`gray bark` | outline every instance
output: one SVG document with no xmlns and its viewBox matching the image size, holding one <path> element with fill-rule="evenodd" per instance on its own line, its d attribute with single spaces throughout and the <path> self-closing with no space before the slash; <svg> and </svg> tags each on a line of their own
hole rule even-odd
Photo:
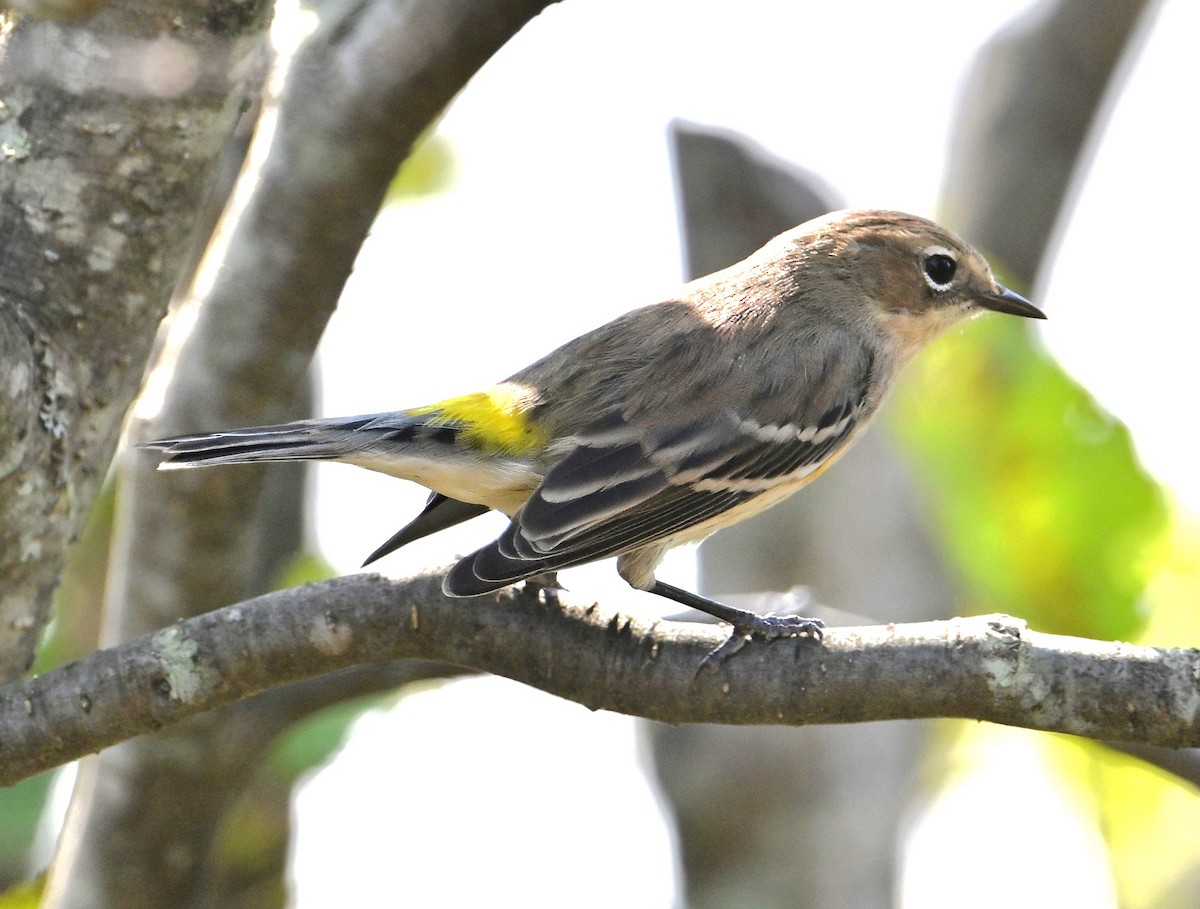
<svg viewBox="0 0 1200 909">
<path fill-rule="evenodd" d="M 136 391 L 216 162 L 235 121 L 262 42 L 267 8 L 255 2 L 227 6 L 222 14 L 206 3 L 122 2 L 77 27 L 24 19 L 0 33 L 0 226 L 6 241 L 0 259 L 0 366 L 6 378 L 0 400 L 0 579 L 0 681 L 14 679 L 30 667 L 66 552 L 108 467 L 126 410 Z"/>
<path fill-rule="evenodd" d="M 279 591 L 199 616 L 0 690 L 0 736 L 6 750 L 0 786 L 122 740 L 171 725 L 269 689 L 361 665 L 418 657 L 494 673 L 583 704 L 670 723 L 803 725 L 939 717 L 961 717 L 1110 740 L 1179 747 L 1200 745 L 1200 651 L 1156 648 L 1036 633 L 1007 616 L 981 616 L 937 622 L 830 628 L 821 643 L 807 638 L 753 643 L 714 668 L 703 659 L 725 639 L 729 629 L 702 624 L 640 620 L 589 604 L 549 606 L 527 591 L 466 601 L 443 596 L 437 573 L 399 582 L 361 574 Z"/>
<path fill-rule="evenodd" d="M 1088 161 L 1089 138 L 1099 135 L 1111 86 L 1117 84 L 1122 67 L 1131 65 L 1147 28 L 1160 5 L 1156 0 L 1045 0 L 994 37 L 980 53 L 958 107 L 958 116 L 939 207 L 945 220 L 991 257 L 1017 286 L 1028 289 L 1053 250 L 1053 232 Z"/>
<path fill-rule="evenodd" d="M 151 425 L 136 420 L 131 433 L 138 438 L 196 429 L 276 422 L 293 417 L 312 353 L 394 174 L 416 139 L 477 69 L 550 0 L 473 2 L 354 0 L 321 6 L 322 23 L 292 64 L 280 103 L 278 123 L 254 193 L 231 227 L 219 275 L 200 306 L 198 320 L 177 358 L 161 412 Z M 210 870 L 213 833 L 247 781 L 262 747 L 297 718 L 330 702 L 314 683 L 304 699 L 289 691 L 114 748 L 83 766 L 45 904 L 56 907 L 149 907 L 197 905 Z M 260 593 L 270 581 L 263 562 L 273 531 L 262 501 L 263 470 L 156 474 L 152 460 L 130 451 L 120 465 L 120 497 L 104 638 L 110 644 L 150 632 L 173 621 Z"/>
</svg>

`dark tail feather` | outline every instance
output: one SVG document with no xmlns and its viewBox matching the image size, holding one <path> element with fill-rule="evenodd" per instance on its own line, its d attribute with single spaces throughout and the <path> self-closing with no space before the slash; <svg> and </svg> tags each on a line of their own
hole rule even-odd
<svg viewBox="0 0 1200 909">
<path fill-rule="evenodd" d="M 483 505 L 462 502 L 435 492 L 429 499 L 423 511 L 413 520 L 390 538 L 370 555 L 363 563 L 364 567 L 393 552 L 412 541 L 440 531 L 486 513 L 489 509 Z"/>
<path fill-rule="evenodd" d="M 398 447 L 412 442 L 420 430 L 421 422 L 398 413 L 367 415 L 343 418 L 299 421 L 292 423 L 172 437 L 146 443 L 141 447 L 163 453 L 162 466 L 218 465 L 256 462 L 345 458 L 379 445 L 394 444 Z"/>
</svg>

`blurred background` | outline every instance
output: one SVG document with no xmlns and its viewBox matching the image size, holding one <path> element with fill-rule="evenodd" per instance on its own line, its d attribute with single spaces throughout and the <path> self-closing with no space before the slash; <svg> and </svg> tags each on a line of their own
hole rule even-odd
<svg viewBox="0 0 1200 909">
<path fill-rule="evenodd" d="M 321 347 L 317 412 L 333 416 L 412 407 L 489 384 L 590 327 L 668 294 L 682 279 L 732 263 L 779 230 L 833 207 L 895 208 L 938 218 L 984 249 L 1005 281 L 1049 312 L 1044 326 L 985 317 L 945 338 L 915 365 L 869 438 L 817 485 L 763 519 L 668 559 L 662 577 L 732 597 L 803 586 L 842 623 L 901 621 L 992 611 L 1013 612 L 1039 630 L 1182 647 L 1200 642 L 1200 547 L 1193 366 L 1199 293 L 1189 266 L 1200 187 L 1195 119 L 1200 7 L 1185 0 L 1155 3 L 1004 0 L 800 4 L 754 0 L 736 4 L 565 0 L 534 20 L 463 91 L 396 180 Z M 1091 742 L 965 722 L 892 723 L 829 729 L 666 728 L 577 706 L 497 678 L 428 681 L 321 712 L 279 741 L 268 759 L 275 813 L 245 805 L 224 846 L 233 854 L 271 848 L 288 855 L 285 890 L 261 886 L 237 905 L 477 905 L 519 901 L 526 906 L 971 906 L 1200 907 L 1200 798 L 1192 782 Z M 424 490 L 336 464 L 312 472 L 311 553 L 292 577 L 352 571 L 423 504 Z M 0 792 L 0 876 L 13 881 L 48 863 L 69 786 L 70 770 Z M 500 529 L 490 516 L 414 544 L 375 567 L 397 577 L 446 563 Z M 656 599 L 629 590 L 606 563 L 563 573 L 571 593 L 637 614 L 655 614 Z M 280 33 L 304 17 L 281 7 Z"/>
</svg>

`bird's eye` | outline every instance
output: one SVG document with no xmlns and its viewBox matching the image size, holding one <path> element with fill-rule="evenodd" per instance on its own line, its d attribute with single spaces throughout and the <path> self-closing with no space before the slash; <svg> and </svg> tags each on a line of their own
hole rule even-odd
<svg viewBox="0 0 1200 909">
<path fill-rule="evenodd" d="M 941 253 L 929 255 L 924 261 L 924 272 L 928 282 L 936 290 L 944 289 L 952 280 L 956 272 L 957 264 L 953 258 Z"/>
</svg>

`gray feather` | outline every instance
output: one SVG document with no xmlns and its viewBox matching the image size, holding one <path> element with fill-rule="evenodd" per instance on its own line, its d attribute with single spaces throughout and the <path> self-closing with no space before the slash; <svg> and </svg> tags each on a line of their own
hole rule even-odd
<svg viewBox="0 0 1200 909">
<path fill-rule="evenodd" d="M 396 412 L 329 419 L 299 421 L 293 423 L 178 436 L 146 443 L 143 448 L 163 452 L 163 468 L 294 460 L 335 460 L 350 459 L 362 454 L 393 450 L 398 453 L 418 442 L 452 444 L 457 430 L 452 426 L 429 426 L 427 421 Z"/>
</svg>

